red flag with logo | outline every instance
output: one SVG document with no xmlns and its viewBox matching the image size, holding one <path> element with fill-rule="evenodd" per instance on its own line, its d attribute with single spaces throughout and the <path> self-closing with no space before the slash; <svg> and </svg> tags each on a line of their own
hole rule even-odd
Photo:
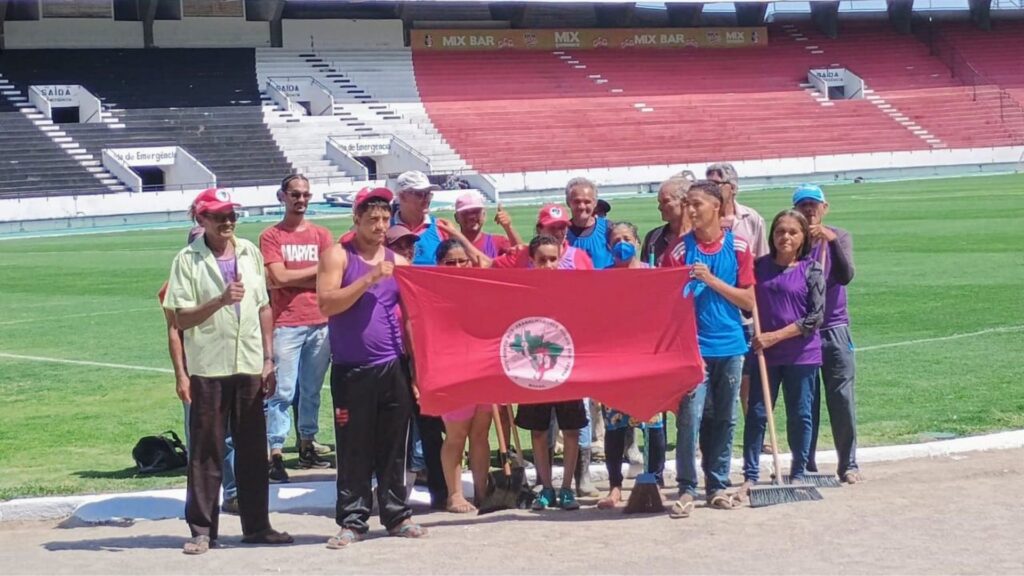
<svg viewBox="0 0 1024 576">
<path fill-rule="evenodd" d="M 574 271 L 520 269 L 461 269 L 434 267 L 400 267 L 395 270 L 404 308 L 411 325 L 411 343 L 422 412 L 437 415 L 478 404 L 555 402 L 589 397 L 643 420 L 665 410 L 675 410 L 681 398 L 703 380 L 703 366 L 698 347 L 692 298 L 684 298 L 681 290 L 688 279 L 687 268 Z"/>
</svg>

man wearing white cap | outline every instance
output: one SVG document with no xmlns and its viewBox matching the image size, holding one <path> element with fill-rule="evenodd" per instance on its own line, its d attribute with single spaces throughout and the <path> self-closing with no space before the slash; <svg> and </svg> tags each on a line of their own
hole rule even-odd
<svg viewBox="0 0 1024 576">
<path fill-rule="evenodd" d="M 397 178 L 397 194 L 399 207 L 391 220 L 391 225 L 403 225 L 421 238 L 416 244 L 412 265 L 435 265 L 435 253 L 438 246 L 444 239 L 429 212 L 434 191 L 441 187 L 431 183 L 426 175 L 418 171 L 406 171 Z"/>
<path fill-rule="evenodd" d="M 478 249 L 492 259 L 508 252 L 512 246 L 523 244 L 523 240 L 512 226 L 511 217 L 499 204 L 495 218 L 495 222 L 504 229 L 507 238 L 483 232 L 483 227 L 486 217 L 486 210 L 483 196 L 479 192 L 471 191 L 461 195 L 456 199 L 455 208 L 455 219 L 463 235 Z"/>
</svg>

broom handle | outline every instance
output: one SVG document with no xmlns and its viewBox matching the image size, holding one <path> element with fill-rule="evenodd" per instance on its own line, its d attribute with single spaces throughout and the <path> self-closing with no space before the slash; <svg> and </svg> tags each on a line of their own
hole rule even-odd
<svg viewBox="0 0 1024 576">
<path fill-rule="evenodd" d="M 497 435 L 502 464 L 503 471 L 506 477 L 511 477 L 512 473 L 509 458 L 508 448 L 502 428 L 500 416 L 497 405 L 492 404 L 492 419 L 497 429 Z"/>
<path fill-rule="evenodd" d="M 767 420 L 772 450 L 774 470 L 774 480 L 781 481 L 781 469 L 778 452 L 778 444 L 769 384 L 768 379 L 766 360 L 762 349 L 756 352 L 758 363 L 762 392 L 767 413 Z M 761 329 L 757 305 L 755 300 L 754 307 L 752 311 L 754 326 L 754 334 L 756 338 L 761 335 Z"/>
<path fill-rule="evenodd" d="M 824 273 L 824 268 L 826 264 L 828 251 L 829 248 L 827 240 L 821 239 L 819 246 L 820 246 L 819 261 Z"/>
</svg>

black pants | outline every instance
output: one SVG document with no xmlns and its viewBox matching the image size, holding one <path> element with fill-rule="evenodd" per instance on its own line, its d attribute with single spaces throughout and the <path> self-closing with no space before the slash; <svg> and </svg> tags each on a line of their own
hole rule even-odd
<svg viewBox="0 0 1024 576">
<path fill-rule="evenodd" d="M 421 415 L 418 404 L 415 407 L 415 415 L 422 445 L 423 455 L 426 467 L 428 488 L 430 495 L 432 508 L 441 509 L 447 505 L 448 492 L 441 460 L 441 450 L 443 443 L 443 435 L 445 430 L 443 421 L 441 417 Z"/>
<path fill-rule="evenodd" d="M 624 460 L 626 434 L 632 435 L 635 430 L 631 427 L 624 427 L 605 431 L 605 448 L 606 464 L 611 488 L 621 488 L 623 483 L 622 465 Z M 663 476 L 666 454 L 666 437 L 664 427 L 648 428 L 647 435 L 649 442 L 646 472 L 655 474 L 658 485 L 664 486 Z"/>
<path fill-rule="evenodd" d="M 210 378 L 192 375 L 190 382 L 191 397 L 190 416 L 190 445 L 185 513 L 185 517 L 193 536 L 205 535 L 215 540 L 218 536 L 220 490 L 222 479 L 226 429 L 231 429 L 235 448 L 235 470 L 238 488 L 238 503 L 243 534 L 252 534 L 270 528 L 268 512 L 269 498 L 268 472 L 266 446 L 266 423 L 263 407 L 264 397 L 260 375 L 237 374 L 232 376 Z"/>
<path fill-rule="evenodd" d="M 332 365 L 331 384 L 338 458 L 336 520 L 338 525 L 362 534 L 367 532 L 372 505 L 371 479 L 375 474 L 378 482 L 378 503 L 381 522 L 390 531 L 412 515 L 406 502 L 405 469 L 406 447 L 413 402 L 407 372 L 399 359 L 382 364 L 363 366 Z"/>
</svg>

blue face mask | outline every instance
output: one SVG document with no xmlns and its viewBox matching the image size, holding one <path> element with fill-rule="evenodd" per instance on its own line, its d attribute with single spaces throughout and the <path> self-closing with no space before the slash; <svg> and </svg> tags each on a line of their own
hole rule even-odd
<svg viewBox="0 0 1024 576">
<path fill-rule="evenodd" d="M 620 241 L 613 246 L 611 250 L 612 254 L 616 261 L 623 262 L 631 261 L 636 255 L 636 246 L 630 242 Z"/>
</svg>

